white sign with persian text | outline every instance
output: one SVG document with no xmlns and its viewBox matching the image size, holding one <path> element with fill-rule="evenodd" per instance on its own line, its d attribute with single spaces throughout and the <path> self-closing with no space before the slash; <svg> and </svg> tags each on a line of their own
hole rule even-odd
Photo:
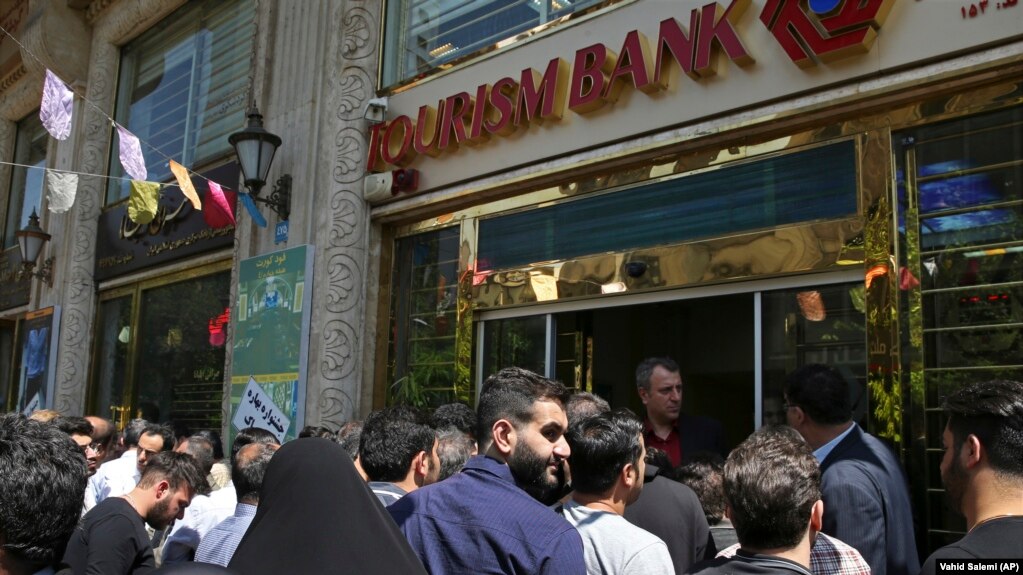
<svg viewBox="0 0 1023 575">
<path fill-rule="evenodd" d="M 263 389 L 252 376 L 251 376 L 242 394 L 241 399 L 232 422 L 236 429 L 240 430 L 250 427 L 257 427 L 265 429 L 272 433 L 283 443 L 285 434 L 290 426 L 290 420 Z"/>
</svg>

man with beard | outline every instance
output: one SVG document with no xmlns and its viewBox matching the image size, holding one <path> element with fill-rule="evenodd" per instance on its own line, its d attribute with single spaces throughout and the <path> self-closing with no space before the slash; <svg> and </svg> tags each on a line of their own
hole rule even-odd
<svg viewBox="0 0 1023 575">
<path fill-rule="evenodd" d="M 632 524 L 622 517 L 626 507 L 637 500 L 643 488 L 645 477 L 644 447 L 641 422 L 630 412 L 624 410 L 592 416 L 573 423 L 566 437 L 572 452 L 569 460 L 573 487 L 572 499 L 562 507 L 562 513 L 578 530 L 583 539 L 587 575 L 674 575 L 672 560 L 665 542 L 654 535 Z"/>
<path fill-rule="evenodd" d="M 207 480 L 192 456 L 184 453 L 162 452 L 149 457 L 138 485 L 127 494 L 107 498 L 87 513 L 69 541 L 63 560 L 70 566 L 74 575 L 94 574 L 113 575 L 144 573 L 155 568 L 155 558 L 145 526 L 146 522 L 155 530 L 163 529 L 175 519 L 180 519 L 198 487 Z"/>
<path fill-rule="evenodd" d="M 1023 431 L 1023 382 L 997 380 L 968 385 L 949 396 L 943 404 L 949 418 L 942 440 L 946 451 L 940 465 L 941 477 L 952 506 L 965 516 L 969 531 L 961 540 L 935 551 L 924 563 L 922 573 L 931 575 L 946 569 L 939 566 L 971 559 L 1023 559 Z"/>
<path fill-rule="evenodd" d="M 562 384 L 521 368 L 507 368 L 488 378 L 482 386 L 477 412 L 478 438 L 489 445 L 484 453 L 471 458 L 459 474 L 412 492 L 387 508 L 431 575 L 482 574 L 521 574 L 580 575 L 586 572 L 582 541 L 577 531 L 563 518 L 546 506 L 556 501 L 564 488 L 563 463 L 571 452 L 564 436 L 568 422 L 563 407 L 568 392 Z"/>
</svg>

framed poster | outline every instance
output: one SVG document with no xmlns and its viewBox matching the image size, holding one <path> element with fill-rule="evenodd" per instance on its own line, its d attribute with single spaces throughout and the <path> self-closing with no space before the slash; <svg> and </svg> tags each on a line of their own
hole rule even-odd
<svg viewBox="0 0 1023 575">
<path fill-rule="evenodd" d="M 251 426 L 266 428 L 283 440 L 295 438 L 303 424 L 311 300 L 306 293 L 307 278 L 312 279 L 313 245 L 303 245 L 243 260 L 239 264 L 237 297 L 231 319 L 234 338 L 232 350 L 231 402 L 232 416 L 229 436 L 232 440 L 238 430 Z"/>
<path fill-rule="evenodd" d="M 16 410 L 28 414 L 37 409 L 52 408 L 55 381 L 60 311 L 59 306 L 53 306 L 28 313 L 22 323 L 21 335 L 21 365 L 18 375 Z"/>
</svg>

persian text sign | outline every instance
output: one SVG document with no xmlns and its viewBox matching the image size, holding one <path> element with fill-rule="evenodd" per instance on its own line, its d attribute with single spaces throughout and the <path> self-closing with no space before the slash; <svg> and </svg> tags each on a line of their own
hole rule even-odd
<svg viewBox="0 0 1023 575">
<path fill-rule="evenodd" d="M 251 427 L 257 427 L 268 430 L 275 435 L 280 442 L 284 443 L 285 435 L 290 426 L 290 420 L 274 402 L 271 396 L 267 394 L 254 378 L 250 377 L 243 392 L 232 422 L 236 429 L 240 430 Z"/>
</svg>

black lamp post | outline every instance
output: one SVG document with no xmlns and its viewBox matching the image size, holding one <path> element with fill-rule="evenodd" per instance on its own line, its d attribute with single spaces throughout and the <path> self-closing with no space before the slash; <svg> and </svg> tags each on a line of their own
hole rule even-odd
<svg viewBox="0 0 1023 575">
<path fill-rule="evenodd" d="M 16 279 L 20 280 L 27 275 L 38 277 L 52 288 L 52 270 L 54 261 L 53 257 L 47 258 L 38 271 L 33 271 L 44 244 L 50 240 L 51 235 L 45 232 L 39 225 L 39 218 L 34 208 L 27 225 L 14 233 L 19 243 L 22 266 L 17 273 Z"/>
<path fill-rule="evenodd" d="M 269 197 L 265 199 L 258 196 L 265 184 L 276 151 L 282 142 L 280 137 L 264 129 L 262 116 L 254 105 L 248 112 L 248 123 L 245 129 L 229 135 L 229 142 L 235 150 L 239 161 L 245 185 L 253 200 L 266 204 L 283 220 L 287 220 L 290 214 L 291 186 L 291 176 L 287 174 L 282 175 L 275 184 Z"/>
</svg>

